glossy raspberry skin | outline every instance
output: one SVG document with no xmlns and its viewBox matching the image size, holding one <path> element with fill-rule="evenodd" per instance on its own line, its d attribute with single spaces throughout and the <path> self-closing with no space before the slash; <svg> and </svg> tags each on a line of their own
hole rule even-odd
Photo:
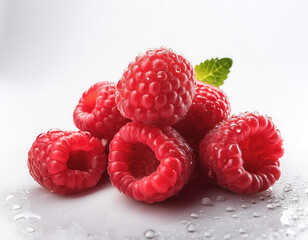
<svg viewBox="0 0 308 240">
<path fill-rule="evenodd" d="M 122 127 L 111 142 L 110 147 L 108 171 L 112 184 L 128 197 L 149 203 L 160 202 L 177 194 L 189 180 L 194 168 L 194 162 L 192 150 L 184 140 L 173 128 L 169 127 L 158 128 L 137 122 L 131 122 Z"/>
<path fill-rule="evenodd" d="M 196 80 L 196 92 L 191 106 L 187 114 L 184 119 L 180 121 L 173 126 L 186 140 L 192 147 L 197 153 L 200 142 L 204 136 L 218 124 L 229 117 L 231 109 L 230 103 L 228 98 L 226 94 L 220 89 L 212 85 L 205 83 Z"/>
<path fill-rule="evenodd" d="M 74 111 L 73 117 L 76 127 L 81 130 L 90 132 L 94 136 L 101 139 L 111 140 L 116 132 L 124 125 L 129 121 L 122 116 L 117 108 L 115 101 L 115 91 L 116 91 L 114 83 L 102 81 L 94 84 L 86 91 L 83 94 L 79 102 Z"/>
<path fill-rule="evenodd" d="M 60 194 L 71 194 L 83 191 L 96 185 L 106 168 L 107 158 L 103 146 L 99 140 L 93 137 L 87 132 L 79 132 L 55 130 L 51 130 L 46 133 L 42 133 L 37 137 L 28 153 L 28 166 L 31 176 L 41 185 L 50 191 Z"/>
<path fill-rule="evenodd" d="M 281 174 L 279 169 L 280 163 L 279 159 L 284 155 L 283 142 L 280 133 L 269 117 L 258 114 L 247 113 L 237 116 L 233 116 L 221 124 L 215 129 L 205 136 L 200 145 L 200 153 L 199 153 L 201 164 L 207 176 L 215 180 L 221 187 L 226 188 L 234 192 L 244 194 L 250 194 L 266 190 L 278 180 Z"/>
<path fill-rule="evenodd" d="M 180 119 L 184 117 L 191 105 L 195 92 L 195 73 L 191 64 L 183 57 L 165 48 L 161 48 L 147 51 L 145 54 L 139 56 L 129 64 L 122 77 L 117 84 L 117 89 L 116 102 L 122 115 L 130 119 L 148 124 L 164 126 L 170 126 L 175 123 Z"/>
</svg>

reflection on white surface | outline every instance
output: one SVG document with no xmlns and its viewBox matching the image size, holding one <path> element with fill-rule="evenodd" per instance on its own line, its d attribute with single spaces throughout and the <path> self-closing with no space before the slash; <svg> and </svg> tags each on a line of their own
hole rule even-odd
<svg viewBox="0 0 308 240">
<path fill-rule="evenodd" d="M 58 196 L 45 191 L 39 187 L 10 193 L 6 192 L 1 192 L 1 209 L 4 213 L 6 224 L 13 226 L 22 238 L 33 239 L 78 239 L 82 240 L 101 239 L 198 239 L 287 239 L 303 236 L 308 224 L 308 200 L 307 187 L 308 181 L 297 176 L 286 179 L 282 179 L 267 191 L 249 196 L 238 195 L 219 189 L 207 186 L 190 186 L 176 198 L 171 199 L 164 203 L 149 205 L 126 198 L 108 184 L 103 184 L 96 189 L 86 193 L 71 197 Z"/>
</svg>

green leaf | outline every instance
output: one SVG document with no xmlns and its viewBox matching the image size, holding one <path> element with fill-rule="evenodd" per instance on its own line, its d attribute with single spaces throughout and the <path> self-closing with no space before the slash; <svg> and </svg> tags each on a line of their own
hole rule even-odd
<svg viewBox="0 0 308 240">
<path fill-rule="evenodd" d="M 232 65 L 232 59 L 228 58 L 224 58 L 220 59 L 217 58 L 213 59 L 207 60 L 195 66 L 196 78 L 199 80 L 218 87 L 222 85 L 230 72 L 230 68 Z"/>
</svg>

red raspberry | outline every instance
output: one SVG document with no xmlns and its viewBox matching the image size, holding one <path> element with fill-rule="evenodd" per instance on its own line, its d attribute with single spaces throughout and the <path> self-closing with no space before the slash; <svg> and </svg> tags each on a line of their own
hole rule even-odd
<svg viewBox="0 0 308 240">
<path fill-rule="evenodd" d="M 200 160 L 204 170 L 206 170 L 208 177 L 215 179 L 220 186 L 237 193 L 249 194 L 263 191 L 267 189 L 277 181 L 280 177 L 279 160 L 283 155 L 284 151 L 283 146 L 283 141 L 279 132 L 269 117 L 247 112 L 238 116 L 233 116 L 218 126 L 203 139 L 200 145 Z"/>
<path fill-rule="evenodd" d="M 92 85 L 88 90 L 84 92 L 79 102 L 74 111 L 73 117 L 75 125 L 81 130 L 90 132 L 94 136 L 101 139 L 111 140 L 116 132 L 124 125 L 129 121 L 122 116 L 117 108 L 115 101 L 115 87 L 114 83 L 106 82 L 99 82 Z"/>
<path fill-rule="evenodd" d="M 212 85 L 198 81 L 196 81 L 196 93 L 191 106 L 187 114 L 184 119 L 180 121 L 173 126 L 186 140 L 192 147 L 197 153 L 200 142 L 207 132 L 214 128 L 217 124 L 226 119 L 227 119 L 230 113 L 231 109 L 228 97 L 222 90 Z"/>
<path fill-rule="evenodd" d="M 159 202 L 177 194 L 188 181 L 192 173 L 194 165 L 193 158 L 193 151 L 180 135 L 172 127 L 163 127 L 162 129 L 137 122 L 132 122 L 123 126 L 110 143 L 110 147 L 108 171 L 112 184 L 127 196 L 131 198 L 149 203 Z"/>
<path fill-rule="evenodd" d="M 35 180 L 41 185 L 49 190 L 59 194 L 70 194 L 83 191 L 96 185 L 96 184 L 100 179 L 103 172 L 105 171 L 107 159 L 103 146 L 99 140 L 93 137 L 88 132 L 75 132 L 69 131 L 51 130 L 46 133 L 40 134 L 36 139 L 28 153 L 28 165 L 30 173 Z"/>
<path fill-rule="evenodd" d="M 131 62 L 117 85 L 118 92 L 116 96 L 116 102 L 122 115 L 130 119 L 148 124 L 159 125 L 165 125 L 170 126 L 175 123 L 180 119 L 184 117 L 191 105 L 195 90 L 195 73 L 191 64 L 183 57 L 174 53 L 170 49 L 160 48 L 161 49 L 149 50 L 144 54 L 136 57 L 135 61 Z"/>
</svg>

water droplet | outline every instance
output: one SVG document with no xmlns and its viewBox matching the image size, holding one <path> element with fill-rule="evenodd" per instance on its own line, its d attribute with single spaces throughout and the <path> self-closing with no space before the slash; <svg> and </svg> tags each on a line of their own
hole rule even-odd
<svg viewBox="0 0 308 240">
<path fill-rule="evenodd" d="M 11 199 L 15 197 L 13 195 L 9 195 L 6 197 L 6 201 L 9 201 Z"/>
<path fill-rule="evenodd" d="M 194 219 L 198 219 L 199 218 L 199 214 L 195 213 L 193 213 L 189 216 Z"/>
<path fill-rule="evenodd" d="M 231 234 L 227 233 L 229 234 L 225 234 L 224 236 L 224 239 L 227 240 L 231 239 Z"/>
<path fill-rule="evenodd" d="M 258 218 L 262 216 L 261 213 L 255 212 L 253 213 L 253 217 Z"/>
<path fill-rule="evenodd" d="M 197 228 L 195 224 L 191 223 L 187 225 L 187 231 L 190 232 L 195 232 Z"/>
<path fill-rule="evenodd" d="M 286 235 L 289 236 L 295 237 L 294 236 L 296 235 L 294 231 L 291 229 L 287 229 L 286 231 Z"/>
<path fill-rule="evenodd" d="M 236 210 L 234 207 L 230 206 L 229 206 L 225 208 L 225 211 L 230 212 L 235 212 Z"/>
<path fill-rule="evenodd" d="M 247 209 L 248 207 L 248 205 L 244 204 L 243 204 L 240 206 L 244 209 Z"/>
<path fill-rule="evenodd" d="M 259 200 L 260 199 L 262 201 L 266 200 L 265 199 L 265 197 L 264 196 L 260 196 Z"/>
<path fill-rule="evenodd" d="M 244 234 L 248 232 L 244 229 L 242 227 L 241 229 L 240 227 L 239 232 L 240 234 Z"/>
<path fill-rule="evenodd" d="M 285 200 L 285 195 L 284 194 L 280 194 L 279 197 L 280 200 Z"/>
<path fill-rule="evenodd" d="M 256 204 L 257 203 L 255 199 L 253 199 L 250 201 L 252 204 Z"/>
<path fill-rule="evenodd" d="M 239 217 L 238 214 L 234 214 L 233 213 L 232 218 L 238 218 Z"/>
<path fill-rule="evenodd" d="M 152 239 L 156 237 L 156 232 L 152 229 L 148 229 L 150 230 L 146 230 L 144 233 L 144 237 L 147 239 Z"/>
<path fill-rule="evenodd" d="M 176 65 L 175 67 L 175 71 L 176 73 L 180 73 L 181 72 L 181 68 L 180 67 Z"/>
<path fill-rule="evenodd" d="M 29 220 L 30 218 L 39 219 L 37 220 L 41 219 L 41 216 L 38 215 L 33 213 L 27 212 L 19 214 L 18 214 L 13 217 L 13 221 L 18 221 L 16 220 L 24 219 Z"/>
<path fill-rule="evenodd" d="M 35 229 L 31 227 L 28 227 L 26 228 L 27 232 L 31 233 L 35 231 Z"/>
<path fill-rule="evenodd" d="M 209 238 L 213 236 L 214 232 L 214 230 L 208 230 L 210 231 L 206 231 L 202 234 L 206 237 Z"/>
<path fill-rule="evenodd" d="M 185 225 L 188 223 L 188 220 L 181 220 L 181 222 L 184 226 Z"/>
<path fill-rule="evenodd" d="M 214 205 L 211 199 L 206 197 L 201 200 L 201 204 L 204 206 L 213 206 Z"/>
<path fill-rule="evenodd" d="M 222 195 L 218 195 L 216 198 L 216 201 L 221 202 L 226 201 L 226 197 Z"/>
<path fill-rule="evenodd" d="M 266 208 L 270 210 L 272 210 L 276 209 L 276 205 L 274 203 L 270 203 L 266 205 Z"/>
<path fill-rule="evenodd" d="M 304 193 L 307 194 L 308 194 L 308 189 L 305 189 Z"/>
<path fill-rule="evenodd" d="M 291 200 L 294 202 L 298 202 L 299 200 L 299 198 L 295 197 Z"/>
<path fill-rule="evenodd" d="M 69 215 L 69 213 L 68 212 L 64 212 L 62 213 L 63 217 L 67 218 Z"/>
<path fill-rule="evenodd" d="M 22 207 L 18 204 L 14 204 L 12 207 L 12 210 L 17 210 L 21 208 Z"/>
<path fill-rule="evenodd" d="M 293 190 L 292 186 L 290 185 L 288 185 L 284 187 L 283 190 L 285 192 L 289 192 Z"/>
<path fill-rule="evenodd" d="M 217 216 L 215 216 L 214 219 L 217 220 L 221 219 L 221 217 Z"/>
</svg>

